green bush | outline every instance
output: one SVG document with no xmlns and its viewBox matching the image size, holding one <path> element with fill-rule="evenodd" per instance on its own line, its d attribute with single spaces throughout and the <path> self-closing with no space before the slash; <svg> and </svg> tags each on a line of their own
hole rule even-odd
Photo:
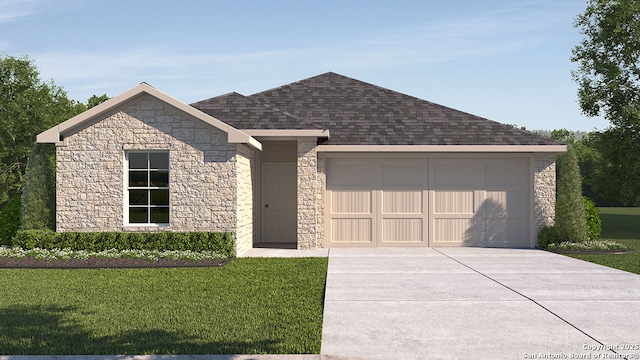
<svg viewBox="0 0 640 360">
<path fill-rule="evenodd" d="M 24 177 L 21 226 L 22 230 L 55 230 L 55 200 L 56 178 L 55 147 L 53 144 L 35 144 L 32 149 L 27 165 L 26 172 Z"/>
<path fill-rule="evenodd" d="M 560 242 L 559 236 L 556 227 L 552 226 L 544 226 L 539 230 L 538 237 L 538 248 L 547 248 L 551 244 L 556 244 Z"/>
<path fill-rule="evenodd" d="M 587 233 L 590 240 L 596 240 L 600 237 L 602 230 L 602 222 L 600 217 L 600 213 L 598 209 L 593 201 L 587 197 L 583 197 L 584 204 L 586 217 Z"/>
<path fill-rule="evenodd" d="M 559 157 L 558 162 L 558 173 L 557 196 L 555 208 L 555 227 L 561 241 L 578 242 L 582 242 L 588 240 L 584 203 L 582 199 L 582 192 L 581 177 L 575 152 L 572 146 L 569 146 L 566 154 Z"/>
<path fill-rule="evenodd" d="M 55 248 L 52 245 L 58 242 L 58 235 L 56 232 L 49 230 L 22 230 L 17 232 L 16 236 L 13 239 L 13 246 L 18 246 L 24 249 L 43 248 Z"/>
<path fill-rule="evenodd" d="M 20 226 L 21 206 L 21 196 L 17 196 L 10 199 L 5 205 L 0 212 L 0 245 L 11 245 L 13 237 L 15 236 Z"/>
<path fill-rule="evenodd" d="M 228 256 L 234 256 L 234 238 L 232 233 L 214 232 L 188 232 L 184 233 L 176 232 L 141 233 L 137 232 L 122 233 L 110 232 L 66 232 L 58 233 L 48 230 L 23 230 L 18 232 L 13 241 L 13 245 L 26 249 L 41 248 L 45 249 L 68 248 L 75 250 L 101 251 L 110 249 L 125 250 L 190 250 L 195 252 L 208 251 L 213 251 L 221 255 Z"/>
</svg>

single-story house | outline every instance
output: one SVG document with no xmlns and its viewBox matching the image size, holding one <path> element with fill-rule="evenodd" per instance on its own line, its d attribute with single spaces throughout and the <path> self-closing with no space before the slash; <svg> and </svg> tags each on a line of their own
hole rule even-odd
<svg viewBox="0 0 640 360">
<path fill-rule="evenodd" d="M 555 156 L 567 150 L 565 145 L 542 136 L 331 72 L 247 96 L 233 92 L 187 105 L 144 83 L 38 135 L 39 143 L 55 143 L 57 150 L 56 231 L 233 231 L 238 254 L 258 246 L 296 247 L 300 249 L 346 246 L 431 246 L 535 247 L 538 229 L 553 222 L 556 186 Z"/>
</svg>

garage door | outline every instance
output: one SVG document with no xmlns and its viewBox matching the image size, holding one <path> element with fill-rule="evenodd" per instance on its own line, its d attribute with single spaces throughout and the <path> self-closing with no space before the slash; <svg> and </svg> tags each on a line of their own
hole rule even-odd
<svg viewBox="0 0 640 360">
<path fill-rule="evenodd" d="M 340 159 L 329 159 L 327 166 L 327 186 L 329 234 L 331 245 L 366 246 L 419 246 L 428 244 L 427 226 L 427 159 L 364 159 L 360 160 Z"/>
<path fill-rule="evenodd" d="M 371 158 L 353 159 L 333 158 L 327 159 L 327 234 L 329 246 L 462 246 L 529 247 L 529 209 L 529 159 L 445 159 L 417 158 Z"/>
</svg>

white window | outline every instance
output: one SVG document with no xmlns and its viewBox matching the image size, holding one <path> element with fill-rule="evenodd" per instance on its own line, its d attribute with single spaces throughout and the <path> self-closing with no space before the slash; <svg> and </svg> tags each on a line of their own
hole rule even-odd
<svg viewBox="0 0 640 360">
<path fill-rule="evenodd" d="M 126 153 L 127 171 L 126 185 L 127 193 L 125 206 L 128 217 L 128 224 L 169 225 L 169 152 L 163 152 L 149 151 L 145 152 L 131 151 Z"/>
</svg>

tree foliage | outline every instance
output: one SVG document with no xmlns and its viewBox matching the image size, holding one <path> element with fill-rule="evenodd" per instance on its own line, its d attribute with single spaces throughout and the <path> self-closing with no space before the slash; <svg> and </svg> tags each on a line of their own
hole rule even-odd
<svg viewBox="0 0 640 360">
<path fill-rule="evenodd" d="M 626 206 L 640 206 L 640 152 L 640 140 L 637 133 L 618 128 L 611 128 L 602 132 L 596 133 L 594 137 L 594 145 L 599 157 L 599 162 L 592 172 L 591 183 L 593 190 L 604 198 L 615 199 Z"/>
<path fill-rule="evenodd" d="M 640 123 L 640 62 L 640 2 L 633 0 L 589 0 L 586 11 L 577 17 L 575 24 L 586 37 L 573 50 L 572 61 L 577 62 L 580 67 L 572 74 L 579 85 L 579 97 L 580 105 L 585 114 L 591 116 L 603 115 L 615 126 L 625 128 L 631 126 L 638 127 Z"/>
<path fill-rule="evenodd" d="M 0 211 L 0 245 L 8 246 L 12 244 L 12 240 L 19 229 L 21 210 L 21 196 L 13 196 Z"/>
<path fill-rule="evenodd" d="M 600 237 L 602 229 L 602 222 L 599 210 L 593 201 L 587 197 L 583 197 L 583 201 L 585 209 L 587 232 L 589 240 L 596 240 Z"/>
<path fill-rule="evenodd" d="M 558 235 L 561 241 L 580 242 L 587 240 L 587 231 L 585 211 L 582 194 L 581 176 L 575 151 L 570 145 L 567 152 L 559 158 L 558 165 L 559 173 L 557 185 L 557 198 L 556 203 L 555 226 Z"/>
<path fill-rule="evenodd" d="M 30 155 L 25 175 L 25 180 L 23 188 L 21 228 L 27 230 L 55 230 L 55 198 L 56 178 L 55 171 L 56 167 L 55 158 L 55 146 L 52 144 L 35 144 Z"/>
<path fill-rule="evenodd" d="M 87 109 L 83 104 L 68 99 L 63 89 L 55 85 L 52 81 L 44 82 L 39 78 L 39 73 L 33 62 L 27 57 L 18 58 L 10 56 L 0 56 L 0 204 L 5 203 L 9 198 L 20 194 L 29 154 L 34 143 L 37 134 Z"/>
<path fill-rule="evenodd" d="M 640 2 L 633 0 L 589 0 L 584 13 L 578 16 L 575 23 L 585 37 L 573 50 L 572 61 L 578 63 L 578 68 L 571 74 L 579 86 L 578 92 L 580 107 L 586 116 L 604 116 L 611 124 L 610 128 L 597 134 L 595 144 L 603 160 L 602 171 L 594 173 L 599 190 L 627 205 L 640 205 L 640 188 L 637 181 L 640 176 Z"/>
<path fill-rule="evenodd" d="M 93 95 L 87 100 L 86 107 L 88 109 L 90 109 L 110 99 L 106 94 L 100 95 L 102 96 Z"/>
</svg>

